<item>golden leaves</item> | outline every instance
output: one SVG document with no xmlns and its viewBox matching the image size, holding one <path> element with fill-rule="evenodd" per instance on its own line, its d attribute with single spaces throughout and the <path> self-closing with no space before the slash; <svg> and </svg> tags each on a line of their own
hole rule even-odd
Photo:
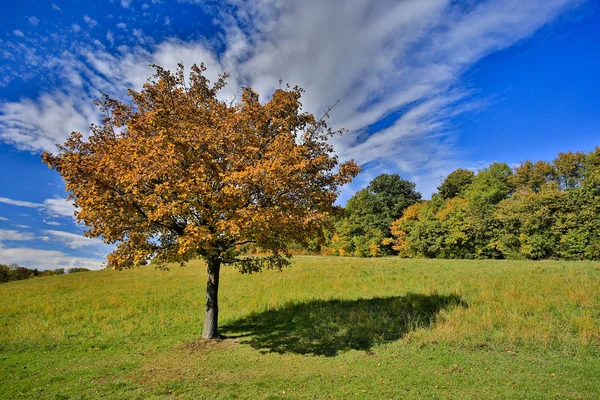
<svg viewBox="0 0 600 400">
<path fill-rule="evenodd" d="M 44 154 L 43 161 L 61 173 L 72 197 L 82 209 L 78 218 L 89 227 L 89 236 L 102 236 L 106 242 L 119 242 L 117 250 L 109 258 L 110 263 L 119 267 L 141 263 L 145 258 L 158 257 L 164 260 L 179 260 L 200 255 L 224 254 L 243 241 L 250 241 L 267 250 L 284 251 L 286 242 L 320 234 L 323 221 L 332 213 L 339 186 L 349 182 L 361 169 L 352 162 L 339 165 L 326 139 L 333 133 L 322 120 L 301 111 L 301 88 L 277 89 L 269 102 L 261 105 L 258 95 L 249 88 L 244 88 L 240 104 L 228 104 L 219 100 L 216 93 L 226 84 L 224 75 L 213 85 L 202 75 L 204 67 L 193 66 L 186 81 L 182 66 L 175 74 L 156 66 L 156 73 L 140 92 L 130 91 L 132 106 L 106 97 L 98 103 L 105 114 L 103 124 L 91 127 L 90 139 L 86 141 L 80 133 L 73 133 L 56 155 Z"/>
</svg>

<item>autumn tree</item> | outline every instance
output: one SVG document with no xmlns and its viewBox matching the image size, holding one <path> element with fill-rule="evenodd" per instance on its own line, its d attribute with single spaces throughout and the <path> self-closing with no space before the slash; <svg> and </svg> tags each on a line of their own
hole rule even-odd
<svg viewBox="0 0 600 400">
<path fill-rule="evenodd" d="M 584 171 L 584 166 L 586 158 L 586 154 L 582 152 L 569 152 L 563 153 L 562 151 L 554 161 L 554 165 L 556 169 L 558 181 L 561 187 L 567 189 L 576 187 L 582 182 Z"/>
<path fill-rule="evenodd" d="M 353 162 L 340 164 L 327 140 L 334 133 L 323 120 L 303 111 L 300 101 L 302 90 L 296 86 L 276 90 L 269 101 L 262 103 L 252 88 L 244 88 L 238 102 L 224 101 L 217 96 L 226 83 L 224 74 L 212 85 L 204 75 L 205 67 L 193 65 L 187 78 L 180 64 L 176 72 L 171 72 L 159 67 L 140 92 L 130 90 L 131 103 L 124 103 L 105 96 L 98 103 L 103 113 L 102 124 L 92 126 L 89 138 L 75 131 L 55 154 L 44 153 L 42 160 L 64 177 L 69 195 L 79 209 L 76 215 L 88 228 L 85 236 L 102 238 L 106 243 L 118 245 L 108 257 L 109 266 L 118 269 L 141 265 L 152 259 L 160 262 L 184 262 L 200 256 L 207 261 L 206 313 L 202 336 L 209 339 L 218 337 L 218 297 L 219 275 L 222 264 L 232 264 L 245 274 L 268 268 L 280 269 L 289 263 L 286 244 L 291 241 L 302 243 L 323 232 L 322 224 L 329 219 L 340 185 L 348 183 L 360 170 Z M 240 256 L 238 247 L 251 242 L 272 255 L 263 257 Z"/>
<path fill-rule="evenodd" d="M 527 160 L 514 168 L 514 173 L 509 178 L 509 182 L 515 189 L 528 188 L 536 192 L 537 192 L 547 184 L 556 181 L 557 176 L 556 169 L 552 164 L 546 161 L 538 161 L 534 163 L 528 160 Z"/>
</svg>

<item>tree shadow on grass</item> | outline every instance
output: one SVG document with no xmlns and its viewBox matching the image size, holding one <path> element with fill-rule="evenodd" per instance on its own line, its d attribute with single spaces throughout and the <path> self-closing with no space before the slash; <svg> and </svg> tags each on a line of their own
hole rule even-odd
<svg viewBox="0 0 600 400">
<path fill-rule="evenodd" d="M 440 311 L 447 308 L 466 305 L 458 295 L 430 295 L 410 293 L 405 296 L 351 300 L 316 300 L 298 303 L 289 303 L 279 308 L 253 314 L 224 326 L 221 331 L 229 338 L 245 338 L 243 342 L 264 352 L 291 353 L 336 356 L 339 352 L 353 349 L 368 351 L 375 345 L 397 340 L 415 328 L 431 326 Z"/>
</svg>

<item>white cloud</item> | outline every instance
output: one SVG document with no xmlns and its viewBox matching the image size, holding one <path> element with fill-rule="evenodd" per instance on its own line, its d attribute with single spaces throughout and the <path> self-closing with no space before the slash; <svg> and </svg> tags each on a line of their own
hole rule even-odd
<svg viewBox="0 0 600 400">
<path fill-rule="evenodd" d="M 56 11 L 60 11 L 62 9 L 59 6 L 54 3 L 51 4 L 52 9 Z"/>
<path fill-rule="evenodd" d="M 29 268 L 48 269 L 82 267 L 95 270 L 103 269 L 103 261 L 94 258 L 76 257 L 66 254 L 60 251 L 52 250 L 44 250 L 32 248 L 0 248 L 0 260 L 6 264 L 16 263 L 24 267 Z"/>
<path fill-rule="evenodd" d="M 98 112 L 90 105 L 99 90 L 121 97 L 127 87 L 140 88 L 152 71 L 147 65 L 154 63 L 173 69 L 179 61 L 188 67 L 193 63 L 205 62 L 209 79 L 214 81 L 218 73 L 225 71 L 232 74 L 223 97 L 233 96 L 241 85 L 251 86 L 265 98 L 278 86 L 279 79 L 303 87 L 306 91 L 302 102 L 307 110 L 319 116 L 330 105 L 340 100 L 332 113 L 331 126 L 350 130 L 347 135 L 332 140 L 342 159 L 355 158 L 359 163 L 368 165 L 372 174 L 388 171 L 399 172 L 417 183 L 426 197 L 439 182 L 439 177 L 454 168 L 462 153 L 454 145 L 455 134 L 449 122 L 453 116 L 482 106 L 474 94 L 461 88 L 460 81 L 463 72 L 489 53 L 508 47 L 527 37 L 568 8 L 579 4 L 580 0 L 491 0 L 480 2 L 458 2 L 447 0 L 372 1 L 368 0 L 307 0 L 303 1 L 263 0 L 252 1 L 229 0 L 230 7 L 223 6 L 217 19 L 223 28 L 219 52 L 213 51 L 213 43 L 203 40 L 186 42 L 172 38 L 146 48 L 121 46 L 117 53 L 110 54 L 82 44 L 72 53 L 48 63 L 61 70 L 69 88 L 42 94 L 38 98 L 0 104 L 0 139 L 20 149 L 29 151 L 54 150 L 54 143 L 63 142 L 72 130 L 86 132 L 89 122 L 98 122 Z M 397 113 L 385 129 L 367 134 L 369 127 L 393 113 Z M 109 31 L 106 38 L 112 44 L 115 36 Z M 116 28 L 126 29 L 127 25 L 121 21 Z M 139 30 L 137 41 L 146 40 Z"/>
<path fill-rule="evenodd" d="M 133 36 L 137 38 L 139 44 L 144 44 L 146 41 L 144 37 L 143 32 L 141 29 L 133 29 L 132 32 Z"/>
<path fill-rule="evenodd" d="M 111 45 L 114 45 L 114 35 L 112 31 L 110 30 L 109 30 L 106 35 L 106 39 L 110 42 Z"/>
<path fill-rule="evenodd" d="M 97 26 L 98 22 L 90 17 L 86 14 L 83 18 L 85 23 L 87 23 L 89 27 L 93 29 L 94 28 Z"/>
<path fill-rule="evenodd" d="M 332 126 L 348 128 L 350 133 L 333 141 L 342 159 L 354 158 L 361 164 L 372 163 L 395 164 L 395 170 L 410 176 L 424 192 L 437 183 L 440 172 L 446 170 L 459 155 L 453 145 L 451 127 L 447 125 L 448 118 L 477 106 L 466 91 L 459 88 L 461 74 L 485 55 L 514 44 L 551 20 L 568 6 L 579 2 L 566 0 L 540 1 L 501 0 L 478 3 L 453 2 L 441 0 L 418 0 L 401 2 L 357 0 L 349 8 L 343 0 L 290 2 L 271 0 L 250 2 L 235 2 L 238 14 L 227 30 L 227 52 L 220 58 L 225 67 L 263 94 L 269 94 L 275 87 L 279 78 L 306 88 L 305 106 L 316 115 L 339 99 L 331 120 Z M 405 111 L 392 126 L 370 135 L 364 134 L 367 127 L 400 108 Z"/>
<path fill-rule="evenodd" d="M 0 103 L 0 140 L 13 145 L 18 149 L 34 151 L 56 151 L 56 144 L 64 142 L 65 138 L 73 131 L 86 132 L 91 122 L 98 121 L 99 117 L 98 110 L 94 107 L 92 98 L 84 92 L 75 93 L 71 92 L 67 93 L 57 91 L 50 93 L 42 93 L 35 101 L 25 98 L 15 102 Z M 79 74 L 74 74 L 72 83 L 76 85 Z"/>
<path fill-rule="evenodd" d="M 17 228 L 26 229 L 30 229 L 31 227 L 27 225 L 21 224 L 13 224 L 12 226 Z"/>
<path fill-rule="evenodd" d="M 64 244 L 68 247 L 72 249 L 77 249 L 94 246 L 105 246 L 100 239 L 93 239 L 82 236 L 84 235 L 75 234 L 70 232 L 54 230 L 42 230 L 42 234 L 49 235 L 51 241 L 52 240 L 58 241 Z"/>
<path fill-rule="evenodd" d="M 0 216 L 0 221 L 9 221 L 9 219 L 4 217 Z"/>
<path fill-rule="evenodd" d="M 43 219 L 43 222 L 48 225 L 55 226 L 61 226 L 62 224 L 56 221 L 51 221 Z"/>
<path fill-rule="evenodd" d="M 17 29 L 18 30 L 13 30 L 12 33 L 16 36 L 20 37 L 24 37 L 24 35 L 22 31 Z"/>
<path fill-rule="evenodd" d="M 0 203 L 2 203 L 16 206 L 32 208 L 39 208 L 43 206 L 42 204 L 38 203 L 16 200 L 3 197 L 0 197 Z"/>
<path fill-rule="evenodd" d="M 52 199 L 46 199 L 44 202 L 44 207 L 48 215 L 56 217 L 73 217 L 76 210 L 74 206 L 72 201 L 68 201 L 64 199 L 58 198 L 54 198 Z"/>
<path fill-rule="evenodd" d="M 34 239 L 34 235 L 32 233 L 13 230 L 0 229 L 0 241 L 29 241 Z"/>
<path fill-rule="evenodd" d="M 129 7 L 132 2 L 132 0 L 121 0 L 121 2 L 120 3 L 123 8 L 129 8 Z"/>
<path fill-rule="evenodd" d="M 40 21 L 37 17 L 33 16 L 29 16 L 31 17 L 28 17 L 28 20 L 31 25 L 36 26 L 38 25 Z"/>
<path fill-rule="evenodd" d="M 0 197 L 0 203 L 29 208 L 34 208 L 42 210 L 51 217 L 73 217 L 76 210 L 72 201 L 60 198 L 45 199 L 43 203 L 38 203 L 11 199 L 3 197 Z"/>
<path fill-rule="evenodd" d="M 79 32 L 81 29 L 80 25 L 76 24 L 72 24 L 71 27 L 74 33 L 75 32 Z"/>
<path fill-rule="evenodd" d="M 129 86 L 139 90 L 153 72 L 149 64 L 158 64 L 170 69 L 175 69 L 180 62 L 187 66 L 203 62 L 208 67 L 207 75 L 213 82 L 224 70 L 217 58 L 202 42 L 185 42 L 175 39 L 170 39 L 154 47 L 154 51 L 150 52 L 139 47 L 123 49 L 123 53 L 116 57 L 104 51 L 94 51 L 82 44 L 79 55 L 85 62 L 79 61 L 75 55 L 70 53 L 63 53 L 60 59 L 56 58 L 48 61 L 47 64 L 59 69 L 69 90 L 63 91 L 58 89 L 49 93 L 43 93 L 35 100 L 25 98 L 18 101 L 0 103 L 0 140 L 10 144 L 21 150 L 36 152 L 46 151 L 55 152 L 57 143 L 63 143 L 73 130 L 87 134 L 90 123 L 98 123 L 100 119 L 100 112 L 93 104 L 93 100 L 99 97 L 99 92 L 107 93 L 115 97 L 123 96 Z M 231 98 L 237 90 L 237 83 L 233 77 L 222 94 L 223 98 Z M 139 31 L 139 39 L 145 40 Z"/>
</svg>

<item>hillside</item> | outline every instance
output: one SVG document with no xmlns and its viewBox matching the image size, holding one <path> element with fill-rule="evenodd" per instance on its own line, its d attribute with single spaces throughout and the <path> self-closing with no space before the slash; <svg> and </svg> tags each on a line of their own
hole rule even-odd
<svg viewBox="0 0 600 400">
<path fill-rule="evenodd" d="M 290 269 L 247 276 L 227 267 L 222 271 L 220 323 L 227 340 L 208 344 L 199 341 L 204 304 L 205 265 L 196 261 L 183 268 L 174 266 L 167 272 L 148 267 L 122 271 L 105 271 L 46 277 L 0 285 L 0 398 L 315 398 L 424 398 L 600 398 L 597 378 L 600 374 L 600 264 L 592 262 L 465 261 L 296 257 Z"/>
</svg>

